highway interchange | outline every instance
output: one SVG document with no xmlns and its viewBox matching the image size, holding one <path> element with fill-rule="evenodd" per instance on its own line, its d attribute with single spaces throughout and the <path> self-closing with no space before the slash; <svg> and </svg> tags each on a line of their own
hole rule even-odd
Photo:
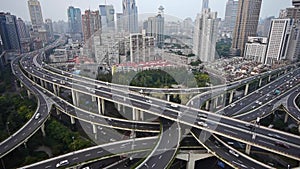
<svg viewBox="0 0 300 169">
<path fill-rule="evenodd" d="M 28 133 L 16 133 L 10 138 L 0 144 L 0 147 L 4 146 L 1 156 L 3 156 L 14 148 L 19 145 L 33 134 L 49 116 L 49 97 L 54 100 L 55 104 L 68 115 L 84 121 L 98 126 L 113 127 L 119 129 L 130 130 L 134 129 L 143 132 L 150 132 L 155 133 L 159 132 L 159 123 L 155 122 L 144 122 L 120 119 L 104 116 L 101 111 L 92 113 L 93 119 L 88 110 L 82 110 L 68 101 L 63 100 L 59 95 L 52 95 L 55 93 L 53 85 L 68 90 L 114 102 L 162 117 L 169 122 L 162 123 L 164 127 L 173 127 L 166 125 L 171 122 L 179 125 L 179 123 L 190 126 L 194 134 L 198 136 L 199 132 L 209 132 L 217 135 L 226 137 L 295 159 L 299 161 L 300 155 L 300 137 L 257 125 L 255 125 L 255 139 L 253 139 L 253 133 L 248 126 L 249 123 L 227 117 L 223 115 L 216 114 L 199 109 L 207 99 L 205 97 L 192 102 L 192 106 L 177 105 L 175 109 L 169 102 L 146 96 L 134 91 L 140 89 L 129 90 L 125 90 L 109 83 L 90 81 L 78 79 L 67 73 L 61 74 L 51 72 L 49 69 L 44 69 L 42 63 L 36 64 L 34 60 L 38 53 L 24 56 L 19 66 L 17 58 L 11 65 L 18 79 L 37 96 L 40 103 L 37 110 L 41 115 L 40 122 L 34 118 L 30 121 L 20 130 L 25 131 L 24 127 L 28 127 Z M 272 111 L 274 103 L 279 101 L 273 93 L 274 89 L 281 87 L 283 94 L 279 95 L 279 99 L 287 96 L 293 100 L 298 96 L 297 92 L 298 84 L 298 69 L 296 69 L 258 90 L 235 102 L 228 106 L 222 110 L 227 116 L 232 116 L 238 119 L 249 121 L 254 121 L 258 116 L 263 116 Z M 148 138 L 135 138 L 135 144 L 138 144 L 137 140 L 141 139 L 141 147 L 149 151 L 158 140 L 157 147 L 153 149 L 152 154 L 162 149 L 167 151 L 162 156 L 158 155 L 151 156 L 141 163 L 141 168 L 149 166 L 154 167 L 163 168 L 167 166 L 169 161 L 173 159 L 179 145 L 179 141 L 174 136 L 180 137 L 180 131 L 176 126 L 178 133 L 171 135 L 173 139 L 165 139 L 165 136 L 169 136 L 169 129 L 160 131 L 162 133 L 158 138 L 150 137 L 152 140 L 150 148 L 145 146 L 143 140 Z M 101 159 L 100 155 L 94 152 L 87 156 L 87 152 L 84 150 L 82 155 L 76 153 L 66 154 L 70 162 L 74 161 L 70 166 L 81 162 L 87 161 L 96 157 Z M 54 160 L 46 161 L 39 163 L 39 167 L 46 168 L 53 167 L 58 161 L 63 159 L 65 156 Z M 246 162 L 240 158 L 239 161 L 228 160 L 235 166 L 243 165 L 250 166 L 254 166 L 250 161 Z M 232 154 L 228 154 L 228 149 L 222 150 L 218 149 L 219 156 L 232 156 Z M 211 151 L 217 152 L 217 150 L 210 148 L 216 146 L 213 142 L 206 141 L 204 145 L 209 146 Z M 124 153 L 123 148 L 113 148 L 115 154 Z M 291 148 L 287 148 L 277 146 L 275 142 L 282 142 Z M 45 88 L 46 92 L 43 91 L 41 81 L 36 79 L 42 79 L 44 84 L 48 83 L 49 86 Z M 118 147 L 122 141 L 116 141 L 111 145 Z M 173 142 L 172 147 L 165 147 L 170 140 Z M 242 83 L 237 82 L 227 88 L 232 88 Z M 294 80 L 290 80 L 289 76 L 293 76 Z M 295 114 L 294 117 L 298 118 L 299 114 Z M 299 111 L 293 101 L 294 107 Z M 80 157 L 81 161 L 75 160 Z M 270 137 L 270 135 L 276 136 L 280 137 Z M 31 80 L 26 78 L 31 76 Z M 25 71 L 25 75 L 21 73 Z M 285 85 L 288 81 L 289 85 Z M 290 104 L 290 100 L 286 103 Z M 23 70 L 20 70 L 20 65 Z M 292 110 L 289 112 L 296 112 Z"/>
</svg>

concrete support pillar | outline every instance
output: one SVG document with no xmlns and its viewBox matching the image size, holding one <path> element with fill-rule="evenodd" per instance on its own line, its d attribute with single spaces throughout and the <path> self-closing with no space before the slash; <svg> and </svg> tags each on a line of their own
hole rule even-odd
<svg viewBox="0 0 300 169">
<path fill-rule="evenodd" d="M 56 86 L 53 84 L 53 90 L 55 95 L 58 96 L 58 94 Z"/>
<path fill-rule="evenodd" d="M 213 109 L 215 109 L 218 105 L 218 97 L 214 98 L 213 102 L 214 102 L 213 106 L 214 104 Z"/>
<path fill-rule="evenodd" d="M 244 95 L 246 96 L 248 94 L 249 88 L 249 82 L 247 85 L 246 83 Z"/>
<path fill-rule="evenodd" d="M 233 101 L 234 91 L 230 91 L 229 102 L 230 105 Z"/>
<path fill-rule="evenodd" d="M 144 121 L 144 112 L 140 110 L 139 113 L 140 119 L 138 120 Z"/>
<path fill-rule="evenodd" d="M 73 105 L 76 106 L 78 106 L 77 101 L 78 98 L 76 96 L 76 91 L 72 90 L 71 89 L 72 97 Z"/>
<path fill-rule="evenodd" d="M 98 96 L 97 100 L 98 108 L 98 112 L 101 116 L 102 113 L 101 108 L 101 100 Z"/>
<path fill-rule="evenodd" d="M 97 128 L 95 124 L 92 124 L 93 132 L 95 134 L 97 134 Z"/>
<path fill-rule="evenodd" d="M 41 126 L 41 129 L 43 137 L 47 136 L 46 135 L 44 122 Z"/>
<path fill-rule="evenodd" d="M 40 80 L 41 84 L 42 87 L 45 88 L 44 83 L 44 81 L 42 80 Z"/>
<path fill-rule="evenodd" d="M 138 121 L 137 112 L 136 114 L 137 110 L 134 108 L 132 108 L 132 120 L 136 121 L 137 119 Z"/>
<path fill-rule="evenodd" d="M 284 123 L 287 123 L 289 115 L 288 114 L 288 113 L 285 114 Z"/>
<path fill-rule="evenodd" d="M 121 109 L 121 105 L 119 103 L 115 103 L 117 104 L 117 109 L 120 113 Z"/>
<path fill-rule="evenodd" d="M 206 104 L 205 109 L 208 110 L 209 110 L 209 101 L 210 100 L 206 101 Z"/>
<path fill-rule="evenodd" d="M 298 131 L 300 134 L 300 122 L 298 125 Z"/>
<path fill-rule="evenodd" d="M 197 160 L 196 155 L 192 153 L 189 153 L 189 159 L 188 157 L 187 167 L 185 168 L 190 169 L 194 169 L 195 167 L 195 163 Z"/>
<path fill-rule="evenodd" d="M 27 90 L 28 99 L 29 98 L 31 98 L 31 94 L 29 90 Z"/>
<path fill-rule="evenodd" d="M 252 145 L 248 144 L 247 143 L 245 153 L 249 155 L 251 150 L 251 146 Z"/>
<path fill-rule="evenodd" d="M 21 88 L 24 87 L 22 83 L 23 82 L 20 82 L 20 86 Z"/>
<path fill-rule="evenodd" d="M 170 94 L 167 94 L 167 101 L 170 101 Z"/>
<path fill-rule="evenodd" d="M 260 78 L 259 81 L 258 87 L 261 87 L 262 83 L 262 78 Z"/>
<path fill-rule="evenodd" d="M 60 88 L 61 87 L 57 86 L 57 96 L 61 95 L 60 94 Z"/>
<path fill-rule="evenodd" d="M 271 76 L 273 75 L 269 75 L 268 78 L 268 82 L 272 81 L 271 80 Z"/>
<path fill-rule="evenodd" d="M 105 103 L 104 99 L 101 99 L 101 107 L 102 113 L 104 116 L 105 112 Z"/>
<path fill-rule="evenodd" d="M 71 120 L 71 124 L 75 124 L 75 118 L 71 116 L 70 118 Z"/>
<path fill-rule="evenodd" d="M 94 96 L 92 96 L 92 102 L 96 102 L 97 98 Z"/>
<path fill-rule="evenodd" d="M 59 110 L 59 109 L 56 108 L 56 112 L 58 116 L 59 115 L 61 114 Z"/>
</svg>

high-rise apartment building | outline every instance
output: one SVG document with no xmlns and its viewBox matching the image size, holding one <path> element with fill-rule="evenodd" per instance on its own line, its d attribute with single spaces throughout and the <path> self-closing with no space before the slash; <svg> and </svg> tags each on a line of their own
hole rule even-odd
<svg viewBox="0 0 300 169">
<path fill-rule="evenodd" d="M 0 13 L 0 33 L 2 41 L 3 49 L 3 50 L 14 51 L 21 51 L 21 46 L 19 32 L 17 26 L 17 21 L 16 16 L 12 15 L 9 13 L 2 13 L 4 12 Z"/>
<path fill-rule="evenodd" d="M 257 32 L 257 29 L 259 18 L 261 8 L 262 0 L 239 0 L 238 7 L 237 17 L 235 27 L 233 34 L 233 37 L 231 51 L 231 55 L 238 56 L 239 56 L 243 55 L 245 43 L 246 43 L 249 36 L 256 36 Z"/>
<path fill-rule="evenodd" d="M 163 11 L 164 9 L 161 5 L 159 8 L 159 14 L 154 17 L 149 17 L 146 25 L 147 27 L 146 33 L 148 36 L 152 36 L 155 37 L 157 46 L 162 46 L 164 42 L 164 15 Z"/>
<path fill-rule="evenodd" d="M 267 48 L 268 39 L 265 37 L 248 37 L 248 41 L 245 46 L 244 58 L 246 58 L 246 59 L 262 63 L 266 62 L 265 61 L 265 59 Z"/>
<path fill-rule="evenodd" d="M 33 30 L 34 32 L 38 32 L 39 29 L 43 29 L 44 24 L 43 19 L 42 12 L 40 4 L 41 3 L 37 0 L 28 0 L 28 5 L 30 16 L 31 21 Z"/>
<path fill-rule="evenodd" d="M 138 31 L 138 8 L 137 8 L 135 0 L 123 0 L 122 6 L 123 12 L 123 20 L 124 28 L 125 32 L 132 33 L 137 33 Z"/>
<path fill-rule="evenodd" d="M 286 59 L 286 57 L 288 49 L 291 30 L 293 24 L 293 20 L 291 19 L 273 19 L 271 24 L 270 33 L 267 51 L 266 55 L 265 64 L 272 64 L 279 60 Z"/>
<path fill-rule="evenodd" d="M 130 62 L 138 63 L 141 62 L 153 61 L 155 59 L 154 55 L 155 49 L 154 51 L 154 46 L 155 42 L 154 41 L 154 37 L 148 36 L 144 35 L 146 34 L 139 33 L 135 33 L 137 34 L 130 34 L 129 43 L 130 47 L 129 52 L 130 50 Z"/>
<path fill-rule="evenodd" d="M 229 32 L 233 32 L 234 30 L 235 25 L 236 21 L 237 14 L 238 8 L 238 1 L 234 0 L 228 0 L 226 4 L 225 18 L 224 23 L 224 30 Z"/>
<path fill-rule="evenodd" d="M 77 41 L 75 40 L 81 41 L 82 39 L 82 21 L 81 10 L 78 8 L 72 7 L 74 6 L 69 6 L 68 11 L 67 9 L 68 17 L 68 31 L 72 39 L 72 40 Z"/>
<path fill-rule="evenodd" d="M 83 31 L 84 39 L 85 42 L 89 40 L 89 38 L 93 35 L 98 31 L 100 30 L 101 24 L 99 12 L 98 10 L 96 11 L 86 10 L 84 14 L 82 16 L 82 27 Z"/>
<path fill-rule="evenodd" d="M 111 5 L 99 5 L 100 14 L 101 20 L 101 24 L 102 30 L 110 30 L 114 31 L 115 27 L 115 22 L 114 18 L 115 12 L 114 7 Z"/>
<path fill-rule="evenodd" d="M 212 13 L 210 9 L 204 9 L 201 14 L 198 14 L 195 25 L 193 45 L 193 49 L 194 53 L 201 61 L 206 62 L 211 62 L 215 60 L 216 50 L 216 44 L 218 27 L 220 19 L 217 18 L 217 12 L 213 12 Z"/>
</svg>

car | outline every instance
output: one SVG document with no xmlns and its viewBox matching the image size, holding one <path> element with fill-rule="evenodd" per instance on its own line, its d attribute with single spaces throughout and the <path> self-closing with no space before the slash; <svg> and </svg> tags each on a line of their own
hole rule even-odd
<svg viewBox="0 0 300 169">
<path fill-rule="evenodd" d="M 277 141 L 276 140 L 275 145 L 285 148 L 289 149 L 291 147 L 287 144 L 282 142 Z"/>
<path fill-rule="evenodd" d="M 146 100 L 147 103 L 152 103 L 152 101 L 150 100 Z"/>
<path fill-rule="evenodd" d="M 202 122 L 198 122 L 198 125 L 205 127 L 209 126 L 205 123 L 203 122 Z"/>
<path fill-rule="evenodd" d="M 69 164 L 69 161 L 68 160 L 65 160 L 61 161 L 58 163 L 56 165 L 57 169 L 59 167 L 61 167 Z"/>
<path fill-rule="evenodd" d="M 35 115 L 35 119 L 39 119 L 40 115 L 40 113 L 38 113 Z"/>
<path fill-rule="evenodd" d="M 229 106 L 232 107 L 233 107 L 237 104 L 233 103 Z"/>
<path fill-rule="evenodd" d="M 52 79 L 52 81 L 56 82 L 57 80 L 56 79 Z"/>
<path fill-rule="evenodd" d="M 169 105 L 174 108 L 178 108 L 178 105 L 174 104 Z"/>
<path fill-rule="evenodd" d="M 110 139 L 111 142 L 115 142 L 117 140 L 113 138 Z"/>
<path fill-rule="evenodd" d="M 234 151 L 230 149 L 229 152 L 230 153 L 235 156 L 238 157 L 239 157 L 239 154 Z"/>
<path fill-rule="evenodd" d="M 85 167 L 81 169 L 90 169 L 90 167 L 88 166 Z"/>
</svg>

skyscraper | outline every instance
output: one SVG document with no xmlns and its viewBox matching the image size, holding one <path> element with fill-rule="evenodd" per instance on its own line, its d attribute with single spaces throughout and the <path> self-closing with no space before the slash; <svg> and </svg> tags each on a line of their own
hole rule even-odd
<svg viewBox="0 0 300 169">
<path fill-rule="evenodd" d="M 98 10 L 94 11 L 88 10 L 86 10 L 84 14 L 82 16 L 82 26 L 84 38 L 85 43 L 92 35 L 93 35 L 98 31 L 100 30 L 101 24 L 99 12 Z"/>
<path fill-rule="evenodd" d="M 17 26 L 19 34 L 21 40 L 24 39 L 30 38 L 29 37 L 29 33 L 26 26 L 24 22 L 21 18 L 18 18 L 17 21 Z"/>
<path fill-rule="evenodd" d="M 17 28 L 17 21 L 16 16 L 12 15 L 9 13 L 2 13 L 4 12 L 0 13 L 0 33 L 4 50 L 21 51 L 21 46 L 19 32 Z"/>
<path fill-rule="evenodd" d="M 42 29 L 44 24 L 43 19 L 42 12 L 40 4 L 41 3 L 37 0 L 28 0 L 28 5 L 30 16 L 31 21 L 33 30 L 34 32 L 38 32 L 39 29 Z"/>
<path fill-rule="evenodd" d="M 237 14 L 238 5 L 238 1 L 234 0 L 228 0 L 226 6 L 225 16 L 224 25 L 224 30 L 225 30 L 229 32 L 233 32 L 235 26 Z"/>
<path fill-rule="evenodd" d="M 53 31 L 53 27 L 52 20 L 50 19 L 46 19 L 45 22 L 45 27 L 47 34 L 48 41 L 49 40 L 53 40 L 54 38 Z"/>
<path fill-rule="evenodd" d="M 208 9 L 209 7 L 209 0 L 202 0 L 202 12 L 204 9 Z"/>
<path fill-rule="evenodd" d="M 217 18 L 217 12 L 213 12 L 208 8 L 209 9 L 204 9 L 201 14 L 198 14 L 195 25 L 194 36 L 193 50 L 195 55 L 202 61 L 205 62 L 210 62 L 215 60 L 216 48 L 216 44 L 218 27 L 220 19 Z"/>
<path fill-rule="evenodd" d="M 288 48 L 291 31 L 291 28 L 293 24 L 293 20 L 291 19 L 273 19 L 271 25 L 269 36 L 269 40 L 267 50 L 265 62 L 265 64 L 272 64 L 277 61 L 284 59 L 286 59 Z"/>
<path fill-rule="evenodd" d="M 126 32 L 133 33 L 137 33 L 138 31 L 138 11 L 135 0 L 123 0 L 122 6 L 123 12 L 124 28 Z"/>
<path fill-rule="evenodd" d="M 101 18 L 101 26 L 103 31 L 103 29 L 108 30 L 114 30 L 115 28 L 114 17 L 115 11 L 113 6 L 111 5 L 99 5 L 100 14 Z"/>
<path fill-rule="evenodd" d="M 239 0 L 238 7 L 237 17 L 234 31 L 233 36 L 233 38 L 231 50 L 231 55 L 237 56 L 241 56 L 243 55 L 245 43 L 246 43 L 249 36 L 256 36 L 260 12 L 261 8 L 262 0 Z"/>
<path fill-rule="evenodd" d="M 159 12 L 156 16 L 148 18 L 147 27 L 147 35 L 155 37 L 156 43 L 158 46 L 162 46 L 164 42 L 164 20 L 163 11 L 164 9 L 161 5 L 159 8 Z"/>
<path fill-rule="evenodd" d="M 287 56 L 286 58 L 291 61 L 293 62 L 298 60 L 299 62 L 300 58 L 300 25 L 298 21 L 299 21 L 300 17 L 300 0 L 293 0 L 292 3 L 294 7 L 288 8 L 285 11 L 285 13 L 281 15 L 282 17 L 287 18 L 291 18 L 294 20 L 293 25 L 291 32 L 291 37 L 289 42 L 289 46 Z"/>
<path fill-rule="evenodd" d="M 72 7 L 74 6 L 69 6 L 68 11 L 68 31 L 71 37 L 74 41 L 76 40 L 81 41 L 82 39 L 82 21 L 81 10 L 78 8 Z"/>
</svg>

